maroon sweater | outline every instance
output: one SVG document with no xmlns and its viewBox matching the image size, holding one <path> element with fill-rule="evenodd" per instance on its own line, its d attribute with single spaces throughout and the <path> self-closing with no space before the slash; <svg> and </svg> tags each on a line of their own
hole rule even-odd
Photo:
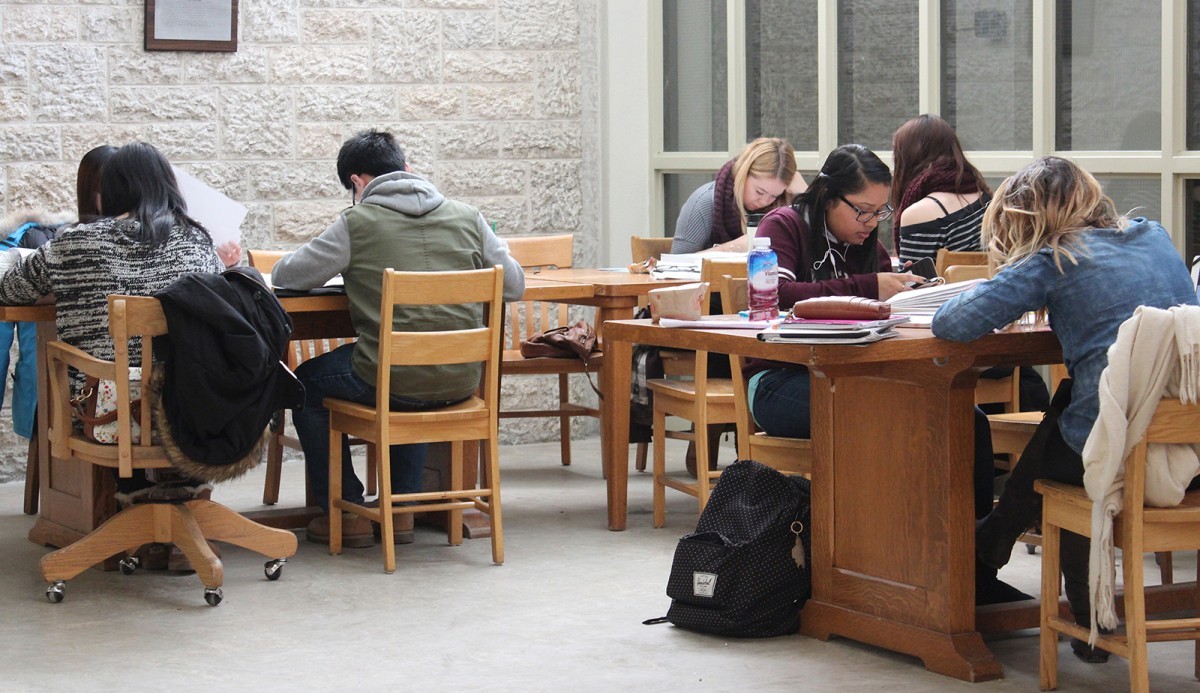
<svg viewBox="0 0 1200 693">
<path fill-rule="evenodd" d="M 868 267 L 867 247 L 832 243 L 833 252 L 824 258 L 825 263 L 834 262 L 836 278 L 815 280 L 813 266 L 822 257 L 814 257 L 810 247 L 810 228 L 805 219 L 791 206 L 775 209 L 760 221 L 755 236 L 771 238 L 771 249 L 777 254 L 779 265 L 779 298 L 781 310 L 789 310 L 794 303 L 804 299 L 823 296 L 859 296 L 874 299 L 878 298 L 877 272 L 892 272 L 890 256 L 884 246 L 876 240 L 878 264 Z M 804 369 L 796 364 L 748 358 L 745 373 L 747 378 L 765 370 L 778 369 Z"/>
</svg>

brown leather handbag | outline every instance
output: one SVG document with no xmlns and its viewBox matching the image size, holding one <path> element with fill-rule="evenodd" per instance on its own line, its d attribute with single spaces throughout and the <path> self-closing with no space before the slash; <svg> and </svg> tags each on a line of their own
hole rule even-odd
<svg viewBox="0 0 1200 693">
<path fill-rule="evenodd" d="M 791 317 L 804 319 L 827 320 L 870 320 L 885 319 L 891 316 L 891 305 L 885 302 L 856 296 L 824 296 L 795 302 Z"/>
<path fill-rule="evenodd" d="M 560 327 L 536 334 L 529 339 L 520 341 L 520 353 L 525 358 L 579 358 L 585 362 L 593 351 L 597 351 L 597 337 L 592 326 L 585 321 L 581 320 L 572 325 Z"/>
</svg>

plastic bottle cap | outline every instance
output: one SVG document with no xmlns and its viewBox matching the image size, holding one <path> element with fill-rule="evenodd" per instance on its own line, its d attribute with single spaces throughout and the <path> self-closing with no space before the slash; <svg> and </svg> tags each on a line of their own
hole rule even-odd
<svg viewBox="0 0 1200 693">
<path fill-rule="evenodd" d="M 754 237 L 752 240 L 752 246 L 756 248 L 761 247 L 765 247 L 769 248 L 771 244 L 770 238 L 766 237 Z"/>
</svg>

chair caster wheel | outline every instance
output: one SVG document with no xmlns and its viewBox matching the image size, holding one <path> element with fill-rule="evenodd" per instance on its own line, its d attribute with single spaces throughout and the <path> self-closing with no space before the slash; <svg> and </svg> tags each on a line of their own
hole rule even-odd
<svg viewBox="0 0 1200 693">
<path fill-rule="evenodd" d="M 127 557 L 120 560 L 118 564 L 120 571 L 125 575 L 132 575 L 140 566 L 140 559 L 136 557 Z"/>
<path fill-rule="evenodd" d="M 1034 544 L 1026 544 L 1026 550 L 1029 555 L 1036 555 L 1037 546 Z"/>
<path fill-rule="evenodd" d="M 220 587 L 216 588 L 206 588 L 204 594 L 204 598 L 208 605 L 214 607 L 220 604 L 223 599 L 223 593 Z"/>
<path fill-rule="evenodd" d="M 48 586 L 45 593 L 47 600 L 51 603 L 61 603 L 65 597 L 65 582 L 60 580 Z"/>
<path fill-rule="evenodd" d="M 283 558 L 267 561 L 264 565 L 264 573 L 266 578 L 271 581 L 277 581 L 281 576 L 283 567 L 287 560 L 288 559 Z"/>
</svg>

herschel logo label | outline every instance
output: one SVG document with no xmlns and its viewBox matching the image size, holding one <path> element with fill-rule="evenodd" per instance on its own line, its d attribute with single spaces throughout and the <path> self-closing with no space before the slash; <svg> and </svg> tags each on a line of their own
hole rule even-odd
<svg viewBox="0 0 1200 693">
<path fill-rule="evenodd" d="M 693 572 L 693 590 L 694 596 L 701 597 L 713 597 L 715 593 L 715 588 L 718 576 L 712 573 Z"/>
</svg>

